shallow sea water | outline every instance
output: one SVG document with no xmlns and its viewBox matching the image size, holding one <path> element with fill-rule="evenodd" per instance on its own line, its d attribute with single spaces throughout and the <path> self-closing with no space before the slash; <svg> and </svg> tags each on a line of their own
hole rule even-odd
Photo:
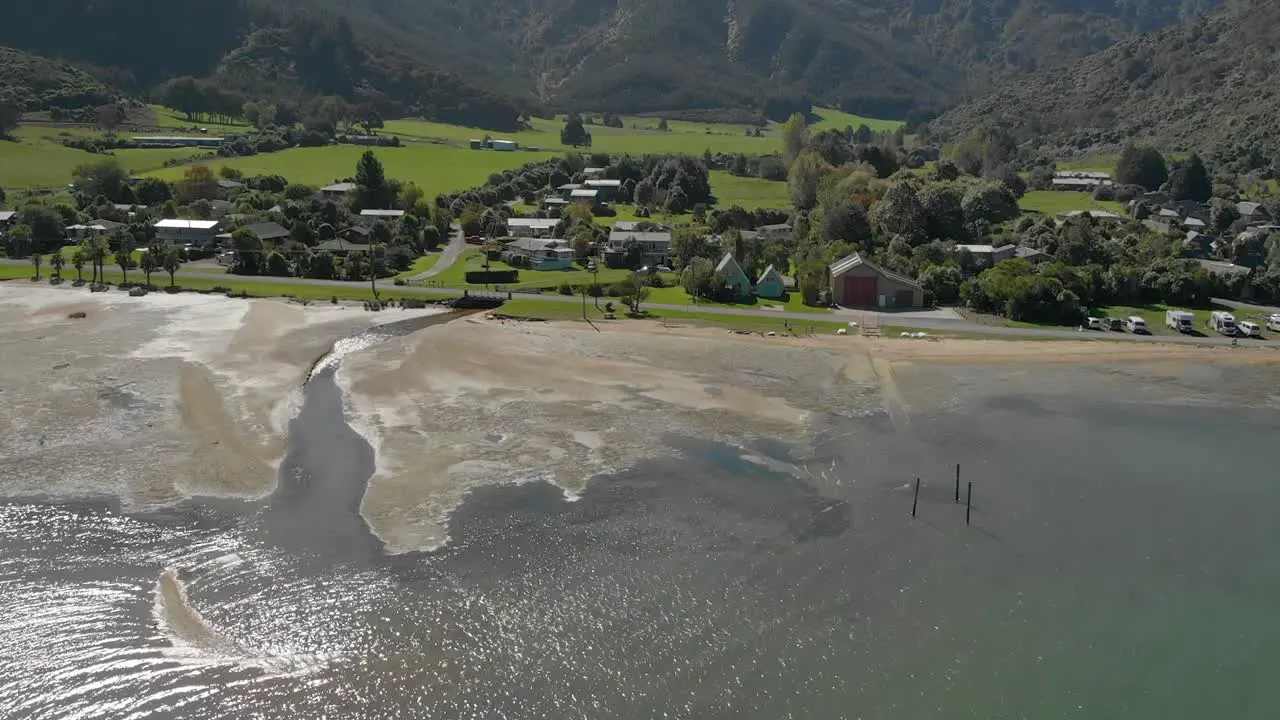
<svg viewBox="0 0 1280 720">
<path fill-rule="evenodd" d="M 1264 367 L 979 368 L 910 366 L 894 373 L 900 413 L 867 410 L 867 388 L 854 384 L 827 403 L 820 384 L 793 389 L 789 400 L 815 412 L 803 444 L 751 437 L 738 446 L 687 432 L 654 432 L 650 457 L 585 483 L 574 501 L 548 482 L 474 487 L 448 518 L 449 543 L 437 551 L 387 555 L 359 511 L 363 437 L 331 419 L 348 406 L 337 386 L 314 385 L 296 417 L 314 438 L 291 437 L 277 492 L 262 501 L 198 498 L 150 507 L 123 505 L 109 493 L 33 498 L 30 479 L 0 475 L 10 490 L 0 517 L 0 718 L 562 717 L 821 718 L 1273 718 L 1280 696 L 1271 676 L 1280 662 L 1280 625 L 1274 611 L 1280 578 L 1275 398 L 1234 388 L 1273 388 L 1280 373 Z M 971 526 L 953 498 L 956 463 L 975 491 Z M 768 372 L 759 359 L 733 361 L 744 378 Z M 910 517 L 914 477 L 923 477 L 916 518 Z M 800 375 L 819 376 L 825 361 L 808 358 Z"/>
</svg>

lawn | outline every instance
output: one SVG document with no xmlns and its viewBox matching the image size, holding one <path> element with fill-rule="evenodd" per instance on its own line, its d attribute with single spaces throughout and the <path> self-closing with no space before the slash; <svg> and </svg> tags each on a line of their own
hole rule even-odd
<svg viewBox="0 0 1280 720">
<path fill-rule="evenodd" d="M 811 128 L 814 132 L 830 129 L 843 129 L 850 126 L 856 129 L 861 125 L 866 124 L 873 132 L 893 132 L 904 125 L 904 121 L 869 118 L 829 108 L 814 108 L 811 113 L 819 118 L 811 123 Z"/>
<path fill-rule="evenodd" d="M 712 171 L 710 177 L 713 195 L 717 198 L 718 207 L 726 207 L 738 205 L 746 209 L 769 208 L 790 208 L 791 202 L 787 183 L 752 177 L 738 177 L 724 171 Z"/>
<path fill-rule="evenodd" d="M 441 254 L 438 252 L 433 252 L 418 257 L 413 263 L 410 268 L 397 274 L 395 278 L 407 278 L 427 271 L 433 268 L 440 258 Z"/>
<path fill-rule="evenodd" d="M 1265 328 L 1266 315 L 1257 315 L 1252 317 L 1231 307 L 1216 305 L 1209 308 L 1192 308 L 1155 304 L 1147 306 L 1107 306 L 1089 309 L 1088 315 L 1098 317 L 1104 316 L 1124 319 L 1131 316 L 1138 316 L 1144 319 L 1152 333 L 1158 335 L 1179 333 L 1164 326 L 1166 310 L 1178 310 L 1190 312 L 1195 316 L 1193 335 L 1197 334 L 1218 337 L 1217 333 L 1208 329 L 1208 321 L 1211 313 L 1218 310 L 1232 312 L 1238 321 L 1250 320 Z"/>
<path fill-rule="evenodd" d="M 656 304 L 688 306 L 692 308 L 701 307 L 732 308 L 750 310 L 775 309 L 779 311 L 802 313 L 825 314 L 830 312 L 828 308 L 807 306 L 803 304 L 799 293 L 790 293 L 784 301 L 756 298 L 748 302 L 730 303 L 720 303 L 702 299 L 695 302 L 682 287 L 677 285 L 661 288 L 652 288 L 647 302 Z"/>
<path fill-rule="evenodd" d="M 1019 206 L 1023 211 L 1044 213 L 1050 215 L 1073 210 L 1105 210 L 1115 212 L 1124 212 L 1119 202 L 1095 200 L 1090 193 L 1067 191 L 1043 190 L 1045 191 L 1027 191 L 1019 201 Z"/>
<path fill-rule="evenodd" d="M 484 184 L 490 174 L 549 157 L 551 153 L 518 152 L 514 153 L 482 152 L 441 145 L 416 144 L 398 148 L 372 148 L 382 162 L 388 177 L 418 183 L 428 197 Z M 248 175 L 282 175 L 292 182 L 315 185 L 325 185 L 354 174 L 356 164 L 361 155 L 370 148 L 350 144 L 312 148 L 299 148 L 248 157 L 220 158 L 208 163 L 215 172 L 225 166 L 237 169 Z M 170 181 L 181 179 L 186 169 L 181 166 L 156 171 L 148 174 Z"/>
<path fill-rule="evenodd" d="M 93 134 L 83 130 L 70 130 L 33 126 L 21 126 L 13 134 L 17 141 L 0 140 L 0 187 L 7 189 L 30 188 L 59 188 L 71 182 L 73 170 L 80 165 L 100 160 L 104 157 L 62 145 L 60 139 L 73 135 Z M 202 154 L 198 151 L 189 148 L 133 150 L 118 150 L 114 154 L 129 171 L 139 173 L 162 168 L 167 160 L 176 158 L 182 159 Z"/>
<path fill-rule="evenodd" d="M 237 119 L 229 123 L 223 123 L 211 121 L 205 122 L 192 122 L 187 120 L 184 113 L 158 105 L 149 105 L 148 109 L 154 114 L 154 124 L 159 127 L 171 129 L 175 131 L 192 127 L 206 127 L 214 134 L 225 134 L 245 132 L 251 128 L 246 121 Z"/>
</svg>

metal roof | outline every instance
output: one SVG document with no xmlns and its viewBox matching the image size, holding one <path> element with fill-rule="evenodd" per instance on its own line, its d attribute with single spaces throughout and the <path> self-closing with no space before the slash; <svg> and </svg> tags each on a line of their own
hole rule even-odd
<svg viewBox="0 0 1280 720">
<path fill-rule="evenodd" d="M 209 230 L 216 228 L 220 221 L 206 220 L 172 219 L 163 219 L 156 222 L 153 227 L 158 228 Z"/>
</svg>

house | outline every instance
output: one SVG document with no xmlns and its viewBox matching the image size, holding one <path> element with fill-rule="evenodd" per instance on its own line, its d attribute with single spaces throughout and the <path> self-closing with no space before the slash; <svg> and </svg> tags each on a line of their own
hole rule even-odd
<svg viewBox="0 0 1280 720">
<path fill-rule="evenodd" d="M 1016 246 L 1009 244 L 998 247 L 987 244 L 957 244 L 955 248 L 957 253 L 967 250 L 973 258 L 976 265 L 990 267 L 998 263 L 1016 256 Z"/>
<path fill-rule="evenodd" d="M 1206 223 L 1202 220 L 1192 217 L 1187 217 L 1182 222 L 1183 227 L 1189 230 L 1200 231 L 1206 229 Z"/>
<path fill-rule="evenodd" d="M 1109 211 L 1099 210 L 1083 211 L 1085 210 L 1072 210 L 1058 213 L 1057 217 L 1061 220 L 1066 220 L 1074 218 L 1086 216 L 1097 222 L 1106 223 L 1115 223 L 1117 224 L 1127 222 L 1129 218 L 1123 215 Z"/>
<path fill-rule="evenodd" d="M 767 225 L 756 228 L 755 233 L 761 238 L 767 240 L 790 241 L 793 235 L 792 226 L 785 224 L 779 224 Z"/>
<path fill-rule="evenodd" d="M 581 173 L 586 177 L 596 177 L 602 175 L 606 168 L 598 167 L 584 167 Z"/>
<path fill-rule="evenodd" d="M 1211 275 L 1250 275 L 1251 269 L 1247 267 L 1227 262 L 1203 259 L 1198 259 L 1195 261 Z"/>
<path fill-rule="evenodd" d="M 569 197 L 570 201 L 575 202 L 589 203 L 594 206 L 598 201 L 599 190 L 595 189 L 580 188 L 571 191 Z"/>
<path fill-rule="evenodd" d="M 495 139 L 490 141 L 490 148 L 495 151 L 503 151 L 507 152 L 514 151 L 518 148 L 518 144 L 514 141 L 505 139 Z"/>
<path fill-rule="evenodd" d="M 119 211 L 131 215 L 137 211 L 145 209 L 146 206 L 134 204 L 119 204 L 113 204 L 114 208 Z"/>
<path fill-rule="evenodd" d="M 356 225 L 337 231 L 336 236 L 349 244 L 368 245 L 371 232 L 370 228 L 360 225 Z"/>
<path fill-rule="evenodd" d="M 670 246 L 672 235 L 670 231 L 633 231 L 619 230 L 616 226 L 610 233 L 604 251 L 605 264 L 611 267 L 622 267 L 626 243 L 632 239 L 638 244 L 642 254 L 642 266 L 670 265 Z"/>
<path fill-rule="evenodd" d="M 507 218 L 506 222 L 508 235 L 516 237 L 550 238 L 560 221 L 554 218 L 514 218 Z"/>
<path fill-rule="evenodd" d="M 565 199 L 570 199 L 572 192 L 583 188 L 583 184 L 573 183 L 565 183 L 556 188 Z"/>
<path fill-rule="evenodd" d="M 921 286 L 908 278 L 883 269 L 854 253 L 830 265 L 832 302 L 841 306 L 866 306 L 886 308 L 918 308 L 924 305 L 924 292 Z"/>
<path fill-rule="evenodd" d="M 1038 264 L 1051 261 L 1053 259 L 1051 255 L 1041 250 L 1023 246 L 1016 246 L 1014 252 L 1014 257 L 1024 259 L 1033 264 Z"/>
<path fill-rule="evenodd" d="M 244 184 L 240 182 L 228 179 L 217 180 L 217 184 L 219 188 L 225 191 L 229 191 L 239 189 L 244 187 Z"/>
<path fill-rule="evenodd" d="M 641 220 L 637 221 L 619 221 L 614 224 L 613 229 L 622 232 L 634 232 L 639 230 L 642 225 L 654 227 L 661 231 L 668 231 L 671 229 L 666 225 L 648 220 Z"/>
<path fill-rule="evenodd" d="M 1157 217 L 1168 220 L 1172 220 L 1176 221 L 1181 219 L 1180 213 L 1176 210 L 1169 208 L 1161 208 L 1157 213 Z"/>
<path fill-rule="evenodd" d="M 1054 174 L 1052 181 L 1052 189 L 1059 190 L 1090 191 L 1101 185 L 1108 186 L 1113 184 L 1110 174 L 1099 172 L 1083 172 L 1059 171 Z"/>
<path fill-rule="evenodd" d="M 485 148 L 483 139 L 470 138 L 468 142 L 469 142 L 469 148 L 472 150 L 480 150 Z"/>
<path fill-rule="evenodd" d="M 1243 201 L 1236 204 L 1237 210 L 1247 224 L 1263 224 L 1271 222 L 1272 218 L 1268 210 L 1259 203 L 1247 201 Z"/>
<path fill-rule="evenodd" d="M 340 236 L 320 243 L 314 248 L 318 251 L 326 251 L 336 256 L 343 256 L 353 252 L 363 252 L 367 254 L 371 248 L 371 244 L 366 240 L 362 241 L 358 239 L 352 241 L 342 238 L 340 232 Z"/>
<path fill-rule="evenodd" d="M 569 201 L 561 197 L 555 196 L 548 196 L 542 199 L 542 204 L 544 208 L 558 207 L 562 208 L 570 204 Z"/>
<path fill-rule="evenodd" d="M 1150 231 L 1158 233 L 1164 233 L 1169 231 L 1172 226 L 1170 224 L 1151 219 L 1142 220 L 1142 224 Z"/>
<path fill-rule="evenodd" d="M 12 223 L 18 212 L 10 210 L 0 210 L 0 226 L 6 226 L 11 223 Z"/>
<path fill-rule="evenodd" d="M 224 138 L 220 137 L 196 136 L 136 136 L 130 139 L 137 148 L 170 148 L 191 147 L 214 148 L 220 147 L 224 142 Z"/>
<path fill-rule="evenodd" d="M 336 183 L 319 189 L 323 197 L 331 199 L 340 199 L 357 188 L 356 184 L 349 182 Z"/>
<path fill-rule="evenodd" d="M 526 258 L 531 268 L 539 270 L 559 270 L 572 268 L 575 255 L 573 248 L 563 239 L 523 237 L 509 242 L 503 248 L 504 261 L 513 264 L 512 259 L 516 257 Z"/>
<path fill-rule="evenodd" d="M 724 274 L 726 279 L 725 287 L 730 290 L 735 298 L 744 298 L 750 296 L 752 287 L 750 279 L 730 253 L 726 253 L 716 267 L 715 272 Z"/>
<path fill-rule="evenodd" d="M 104 235 L 112 233 L 118 229 L 126 227 L 124 223 L 115 222 L 108 220 L 97 219 L 85 224 L 78 224 L 67 226 L 65 229 L 68 239 L 80 240 L 88 236 L 95 236 Z"/>
<path fill-rule="evenodd" d="M 607 201 L 616 197 L 622 184 L 621 180 L 599 179 L 589 179 L 584 182 L 584 188 L 598 190 L 598 199 L 602 201 Z"/>
<path fill-rule="evenodd" d="M 290 231 L 275 222 L 247 224 L 245 228 L 253 232 L 260 240 L 268 242 L 278 242 L 287 239 L 290 235 Z M 232 232 L 226 232 L 216 236 L 216 239 L 225 244 L 231 240 Z"/>
<path fill-rule="evenodd" d="M 399 219 L 405 215 L 405 210 L 387 209 L 365 209 L 360 212 L 362 222 L 372 224 L 378 221 L 391 222 Z"/>
<path fill-rule="evenodd" d="M 192 245 L 196 246 L 212 244 L 222 223 L 216 220 L 162 219 L 153 224 L 156 234 L 156 240 L 163 243 L 176 246 Z"/>
<path fill-rule="evenodd" d="M 777 299 L 783 298 L 786 294 L 785 282 L 782 276 L 773 265 L 769 265 L 760 276 L 756 283 L 756 294 L 760 297 L 764 298 Z"/>
</svg>

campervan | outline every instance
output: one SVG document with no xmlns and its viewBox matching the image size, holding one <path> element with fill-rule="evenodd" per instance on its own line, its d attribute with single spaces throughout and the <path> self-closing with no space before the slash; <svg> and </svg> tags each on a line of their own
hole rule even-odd
<svg viewBox="0 0 1280 720">
<path fill-rule="evenodd" d="M 1124 322 L 1125 330 L 1134 334 L 1151 334 L 1144 319 L 1138 316 L 1129 316 Z"/>
<path fill-rule="evenodd" d="M 1216 311 L 1211 313 L 1208 323 L 1210 329 L 1223 335 L 1230 336 L 1235 336 L 1238 332 L 1235 319 L 1231 313 L 1223 311 Z"/>
<path fill-rule="evenodd" d="M 1266 325 L 1266 328 L 1273 331 L 1280 332 L 1280 313 L 1269 315 Z"/>
<path fill-rule="evenodd" d="M 1168 328 L 1181 333 L 1190 333 L 1193 329 L 1194 316 L 1190 312 L 1173 310 L 1168 310 L 1166 313 L 1165 323 Z"/>
</svg>

